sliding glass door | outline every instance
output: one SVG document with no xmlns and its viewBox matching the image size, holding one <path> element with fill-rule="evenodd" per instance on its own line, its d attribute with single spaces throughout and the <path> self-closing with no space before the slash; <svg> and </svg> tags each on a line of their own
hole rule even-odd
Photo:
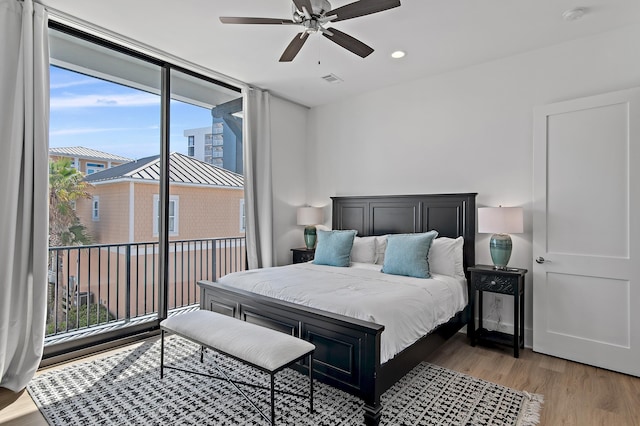
<svg viewBox="0 0 640 426">
<path fill-rule="evenodd" d="M 170 129 L 168 229 L 168 285 L 167 302 L 169 315 L 198 307 L 200 295 L 197 280 L 212 280 L 228 272 L 243 269 L 245 262 L 244 230 L 240 223 L 244 206 L 244 186 L 242 174 L 242 96 L 237 90 L 186 71 L 172 68 L 170 75 Z M 234 108 L 225 112 L 223 117 L 216 117 L 221 109 L 230 105 Z"/>
<path fill-rule="evenodd" d="M 50 76 L 51 113 L 50 124 L 50 240 L 47 330 L 45 344 L 45 358 L 60 356 L 77 349 L 157 329 L 159 321 L 170 314 L 197 308 L 199 302 L 198 279 L 210 279 L 244 267 L 244 253 L 242 155 L 242 105 L 239 90 L 160 61 L 52 22 L 50 28 L 51 63 Z M 223 118 L 214 118 L 213 113 L 219 105 L 227 105 Z"/>
</svg>

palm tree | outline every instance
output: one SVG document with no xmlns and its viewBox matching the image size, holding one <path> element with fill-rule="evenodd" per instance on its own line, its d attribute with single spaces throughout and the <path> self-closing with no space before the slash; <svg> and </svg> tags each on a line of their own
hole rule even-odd
<svg viewBox="0 0 640 426">
<path fill-rule="evenodd" d="M 91 185 L 84 181 L 82 173 L 73 167 L 69 158 L 62 158 L 55 161 L 50 161 L 49 166 L 49 243 L 51 247 L 90 244 L 92 239 L 86 230 L 85 226 L 80 223 L 74 208 L 76 201 L 83 198 L 92 198 L 89 189 Z"/>
</svg>

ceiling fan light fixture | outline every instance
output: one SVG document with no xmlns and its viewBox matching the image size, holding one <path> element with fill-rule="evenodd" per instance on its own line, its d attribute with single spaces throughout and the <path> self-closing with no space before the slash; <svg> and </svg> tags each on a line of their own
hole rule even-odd
<svg viewBox="0 0 640 426">
<path fill-rule="evenodd" d="M 394 59 L 398 59 L 402 58 L 406 56 L 406 52 L 401 50 L 398 50 L 391 53 L 391 57 Z"/>
<path fill-rule="evenodd" d="M 294 2 L 292 9 L 294 15 L 298 14 L 302 17 L 310 20 L 313 16 L 317 17 L 321 16 L 331 9 L 331 5 L 328 0 L 309 0 L 309 2 L 306 6 L 304 1 L 298 2 Z M 310 10 L 307 6 L 311 6 Z"/>
<path fill-rule="evenodd" d="M 568 22 L 570 21 L 574 21 L 578 20 L 583 17 L 586 12 L 586 9 L 582 7 L 576 7 L 576 8 L 565 10 L 561 15 L 563 20 Z"/>
<path fill-rule="evenodd" d="M 275 25 L 298 25 L 303 27 L 302 31 L 298 33 L 288 45 L 280 58 L 278 62 L 291 62 L 296 56 L 306 41 L 309 35 L 316 33 L 320 33 L 326 38 L 345 49 L 363 58 L 371 54 L 374 49 L 357 39 L 332 27 L 331 29 L 323 28 L 325 24 L 337 22 L 377 13 L 401 6 L 400 0 L 356 0 L 343 6 L 333 9 L 328 0 L 292 0 L 292 19 L 265 18 L 255 17 L 236 17 L 222 16 L 218 19 L 224 24 L 252 24 Z"/>
</svg>

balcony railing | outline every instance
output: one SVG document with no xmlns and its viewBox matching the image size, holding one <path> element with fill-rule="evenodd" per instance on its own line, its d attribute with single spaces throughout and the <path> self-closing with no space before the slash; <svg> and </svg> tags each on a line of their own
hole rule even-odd
<svg viewBox="0 0 640 426">
<path fill-rule="evenodd" d="M 106 244 L 49 248 L 49 273 L 47 327 L 45 343 L 55 341 L 64 336 L 106 328 L 117 324 L 124 325 L 131 322 L 157 318 L 158 307 L 157 302 L 159 281 L 159 242 L 140 242 L 121 244 Z M 173 241 L 169 241 L 168 266 L 169 280 L 167 298 L 170 311 L 199 305 L 200 297 L 197 280 L 213 280 L 229 273 L 244 270 L 246 262 L 245 237 L 230 237 Z"/>
</svg>

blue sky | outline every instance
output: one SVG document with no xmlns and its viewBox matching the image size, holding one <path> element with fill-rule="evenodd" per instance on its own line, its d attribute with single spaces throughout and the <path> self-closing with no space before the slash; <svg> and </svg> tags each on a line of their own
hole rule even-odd
<svg viewBox="0 0 640 426">
<path fill-rule="evenodd" d="M 135 159 L 158 154 L 160 141 L 160 99 L 157 95 L 95 78 L 53 66 L 50 66 L 50 147 L 61 147 L 82 146 Z M 208 109 L 176 101 L 171 101 L 171 119 L 170 150 L 187 154 L 187 139 L 182 134 L 185 129 L 211 126 L 211 115 Z"/>
</svg>

